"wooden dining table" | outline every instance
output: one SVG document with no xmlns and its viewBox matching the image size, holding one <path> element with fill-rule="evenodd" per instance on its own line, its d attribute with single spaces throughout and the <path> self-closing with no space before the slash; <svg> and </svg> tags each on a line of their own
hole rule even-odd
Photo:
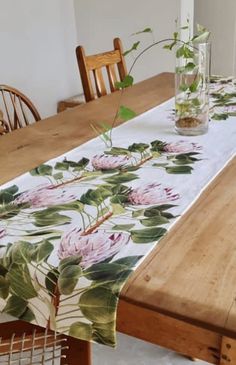
<svg viewBox="0 0 236 365">
<path fill-rule="evenodd" d="M 129 278 L 122 290 L 119 302 L 117 318 L 117 331 L 173 350 L 188 356 L 204 360 L 212 364 L 236 364 L 236 161 L 234 157 L 213 180 L 197 200 L 153 250 L 134 273 Z M 0 183 L 3 184 L 46 161 L 72 149 L 96 136 L 90 125 L 100 121 L 112 123 L 119 104 L 126 105 L 140 114 L 161 103 L 174 95 L 174 76 L 170 73 L 162 73 L 126 89 L 122 95 L 119 91 L 51 117 L 25 128 L 0 137 Z M 83 350 L 77 351 L 77 340 L 73 340 L 73 357 L 69 365 L 81 364 L 86 365 L 91 364 L 90 347 L 86 342 L 78 342 Z M 155 136 L 158 140 L 158 125 Z"/>
</svg>

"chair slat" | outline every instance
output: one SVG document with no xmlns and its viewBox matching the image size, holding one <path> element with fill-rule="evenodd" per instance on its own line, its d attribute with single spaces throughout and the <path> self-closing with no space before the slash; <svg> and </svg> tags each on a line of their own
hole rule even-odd
<svg viewBox="0 0 236 365">
<path fill-rule="evenodd" d="M 117 81 L 117 76 L 115 71 L 115 67 L 113 64 L 111 65 L 106 66 L 108 77 L 110 88 L 111 92 L 113 92 L 117 89 L 115 85 L 118 80 Z"/>
<path fill-rule="evenodd" d="M 97 94 L 99 97 L 104 96 L 107 94 L 104 80 L 101 67 L 97 69 L 93 70 L 94 77 L 95 81 L 95 83 Z"/>
<path fill-rule="evenodd" d="M 11 131 L 15 129 L 24 127 L 30 124 L 30 121 L 31 120 L 36 122 L 41 120 L 40 116 L 37 110 L 30 100 L 23 94 L 18 90 L 11 87 L 7 85 L 0 85 L 0 89 L 4 107 L 7 118 L 7 121 L 9 128 L 7 129 Z M 6 121 L 4 120 L 4 121 L 6 125 Z M 5 118 L 0 118 L 3 119 Z"/>
<path fill-rule="evenodd" d="M 113 92 L 117 90 L 115 84 L 118 80 L 115 69 L 117 68 L 119 76 L 120 81 L 124 81 L 123 80 L 127 74 L 127 70 L 123 54 L 123 50 L 121 42 L 119 38 L 115 38 L 113 42 L 114 44 L 114 49 L 111 51 L 101 53 L 93 55 L 86 56 L 84 50 L 83 46 L 78 46 L 76 49 L 76 54 L 82 83 L 86 102 L 91 101 L 95 99 L 95 93 L 98 98 L 107 94 L 106 85 L 103 76 L 102 72 L 102 68 L 106 68 L 109 83 L 110 91 Z M 96 92 L 93 90 L 92 79 L 91 81 L 90 71 L 94 76 Z"/>
</svg>

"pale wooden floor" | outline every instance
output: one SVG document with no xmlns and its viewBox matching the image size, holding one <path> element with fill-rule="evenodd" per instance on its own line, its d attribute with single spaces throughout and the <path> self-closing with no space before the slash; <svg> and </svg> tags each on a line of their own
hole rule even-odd
<svg viewBox="0 0 236 365">
<path fill-rule="evenodd" d="M 192 362 L 175 353 L 162 348 L 158 346 L 153 345 L 140 340 L 135 339 L 128 336 L 119 334 L 118 337 L 118 344 L 115 350 L 103 346 L 93 345 L 93 365 L 210 365 L 206 363 L 201 361 Z"/>
</svg>

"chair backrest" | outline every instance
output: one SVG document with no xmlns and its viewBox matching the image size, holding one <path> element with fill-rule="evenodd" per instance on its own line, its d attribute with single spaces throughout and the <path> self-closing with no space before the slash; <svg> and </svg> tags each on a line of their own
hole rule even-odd
<svg viewBox="0 0 236 365">
<path fill-rule="evenodd" d="M 2 119 L 8 126 L 9 131 L 27 126 L 33 122 L 38 121 L 41 119 L 39 114 L 37 110 L 31 101 L 23 94 L 18 90 L 7 85 L 0 85 L 0 108 L 2 109 L 3 115 Z"/>
<path fill-rule="evenodd" d="M 9 132 L 9 127 L 5 120 L 3 118 L 3 113 L 1 109 L 0 110 L 0 135 L 1 135 L 5 134 Z"/>
<path fill-rule="evenodd" d="M 103 75 L 103 68 L 105 68 L 107 72 L 109 86 L 111 92 L 117 91 L 116 85 L 115 85 L 117 81 L 123 81 L 123 80 L 127 74 L 127 69 L 125 61 L 123 54 L 123 49 L 121 41 L 119 38 L 115 38 L 113 42 L 114 46 L 114 50 L 94 55 L 86 56 L 84 49 L 81 45 L 76 48 L 76 54 L 79 68 L 86 101 L 94 100 L 96 96 L 99 97 L 103 96 L 107 94 L 106 84 Z M 96 93 L 95 93 L 92 82 L 91 75 L 92 73 L 94 77 Z M 116 67 L 118 68 L 119 79 L 117 78 Z"/>
</svg>

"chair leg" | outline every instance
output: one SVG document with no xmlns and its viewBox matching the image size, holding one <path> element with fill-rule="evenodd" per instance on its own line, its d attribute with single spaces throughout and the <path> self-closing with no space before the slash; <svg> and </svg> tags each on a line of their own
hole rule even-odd
<svg viewBox="0 0 236 365">
<path fill-rule="evenodd" d="M 66 358 L 62 358 L 61 362 L 62 361 L 61 365 L 92 365 L 91 352 L 91 344 L 88 342 L 76 339 L 72 337 L 67 337 L 67 343 L 68 349 L 62 350 L 62 355 L 66 355 Z"/>
</svg>

